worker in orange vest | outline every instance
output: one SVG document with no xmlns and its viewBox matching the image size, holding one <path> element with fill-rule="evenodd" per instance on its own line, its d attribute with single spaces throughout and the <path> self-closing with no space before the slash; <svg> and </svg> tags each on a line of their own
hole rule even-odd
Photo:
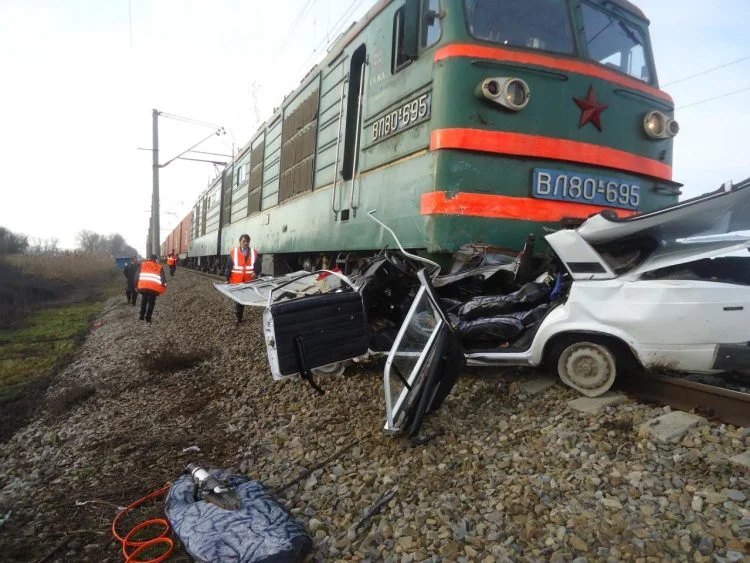
<svg viewBox="0 0 750 563">
<path fill-rule="evenodd" d="M 166 278 L 163 267 L 157 261 L 157 256 L 153 253 L 149 259 L 141 263 L 137 272 L 137 287 L 138 291 L 141 295 L 140 320 L 145 320 L 150 324 L 155 305 L 156 297 L 166 291 Z"/>
<path fill-rule="evenodd" d="M 170 273 L 170 277 L 173 277 L 176 269 L 177 261 L 177 257 L 173 249 L 167 257 L 167 264 L 169 268 Z"/>
<path fill-rule="evenodd" d="M 247 234 L 242 234 L 239 239 L 240 246 L 231 250 L 225 272 L 225 276 L 229 284 L 237 284 L 249 282 L 261 275 L 261 262 L 260 255 L 256 249 L 250 248 L 250 236 Z M 236 313 L 237 323 L 243 322 L 244 305 L 236 302 Z"/>
</svg>

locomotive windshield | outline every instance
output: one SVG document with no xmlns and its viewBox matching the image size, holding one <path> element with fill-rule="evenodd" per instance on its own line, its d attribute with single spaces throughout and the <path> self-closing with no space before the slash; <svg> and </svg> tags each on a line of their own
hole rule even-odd
<svg viewBox="0 0 750 563">
<path fill-rule="evenodd" d="M 648 57 L 644 35 L 640 29 L 614 13 L 606 12 L 586 2 L 581 2 L 581 12 L 583 23 L 583 39 L 589 58 L 648 83 L 653 83 Z"/>
<path fill-rule="evenodd" d="M 469 30 L 475 38 L 510 46 L 531 48 L 568 54 L 574 54 L 575 47 L 568 9 L 566 0 L 465 0 Z"/>
<path fill-rule="evenodd" d="M 471 33 L 475 38 L 509 46 L 537 49 L 567 54 L 575 54 L 574 37 L 567 0 L 465 0 L 468 26 Z M 592 2 L 581 1 L 580 6 L 580 15 L 583 26 L 580 39 L 581 55 L 650 84 L 654 83 L 644 30 L 620 15 L 621 8 L 610 2 L 603 2 L 610 10 L 599 7 Z"/>
</svg>

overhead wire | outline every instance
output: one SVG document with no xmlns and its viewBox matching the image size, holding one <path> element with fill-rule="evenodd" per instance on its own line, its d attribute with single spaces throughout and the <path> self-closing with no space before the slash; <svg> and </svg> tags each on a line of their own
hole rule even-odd
<svg viewBox="0 0 750 563">
<path fill-rule="evenodd" d="M 683 109 L 691 107 L 719 99 L 736 94 L 746 91 L 750 91 L 750 86 L 729 92 L 723 94 L 695 102 L 676 108 L 677 109 Z"/>
<path fill-rule="evenodd" d="M 363 2 L 365 0 L 353 0 L 346 9 L 340 18 L 335 23 L 329 35 L 326 36 L 318 45 L 314 47 L 313 51 L 309 57 L 300 65 L 298 72 L 303 71 L 315 58 L 319 50 L 324 47 L 328 48 L 332 42 L 337 41 L 339 31 L 343 29 L 347 22 L 347 18 L 352 16 Z M 329 36 L 334 37 L 333 41 L 329 41 Z"/>
<path fill-rule="evenodd" d="M 750 55 L 738 59 L 715 67 L 710 68 L 700 72 L 677 80 L 661 85 L 664 87 L 676 84 L 698 77 L 702 76 L 709 73 L 750 59 Z"/>
<path fill-rule="evenodd" d="M 159 112 L 159 116 L 165 117 L 174 120 L 197 125 L 217 129 L 223 129 L 223 126 L 207 122 L 197 120 L 164 112 Z"/>
<path fill-rule="evenodd" d="M 317 0 L 307 0 L 291 25 L 289 30 L 277 49 L 276 48 L 274 59 L 278 57 L 285 50 L 287 43 L 300 23 L 304 20 L 306 13 L 311 6 L 317 2 Z"/>
</svg>

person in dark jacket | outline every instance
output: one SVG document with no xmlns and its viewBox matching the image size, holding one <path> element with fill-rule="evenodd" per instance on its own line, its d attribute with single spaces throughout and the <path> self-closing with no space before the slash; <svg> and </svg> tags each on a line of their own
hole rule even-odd
<svg viewBox="0 0 750 563">
<path fill-rule="evenodd" d="M 149 259 L 145 261 L 138 266 L 137 279 L 137 287 L 141 297 L 140 320 L 145 320 L 150 324 L 157 296 L 165 292 L 167 284 L 164 269 L 157 261 L 157 256 L 153 253 Z"/>
<path fill-rule="evenodd" d="M 240 247 L 231 249 L 225 272 L 226 281 L 230 284 L 237 284 L 249 282 L 261 275 L 261 257 L 257 250 L 250 247 L 250 236 L 247 234 L 242 234 L 239 239 Z M 244 309 L 244 305 L 237 303 L 235 312 L 237 323 L 243 322 Z"/>
<path fill-rule="evenodd" d="M 128 304 L 135 306 L 136 304 L 138 294 L 136 286 L 137 280 L 138 260 L 138 256 L 133 256 L 131 262 L 124 267 L 123 273 L 126 278 L 126 290 L 125 292 Z"/>
</svg>

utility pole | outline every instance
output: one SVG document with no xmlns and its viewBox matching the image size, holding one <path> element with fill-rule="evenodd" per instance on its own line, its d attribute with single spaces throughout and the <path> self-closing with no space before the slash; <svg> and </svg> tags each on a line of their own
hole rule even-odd
<svg viewBox="0 0 750 563">
<path fill-rule="evenodd" d="M 146 246 L 147 255 L 154 254 L 159 258 L 160 254 L 160 207 L 159 184 L 159 169 L 168 165 L 178 159 L 226 165 L 226 162 L 219 162 L 212 160 L 184 157 L 198 146 L 215 135 L 225 135 L 224 127 L 217 125 L 198 121 L 174 115 L 154 109 L 152 109 L 152 129 L 153 133 L 152 144 L 152 174 L 153 180 L 151 217 L 149 223 L 149 233 Z M 173 158 L 166 161 L 162 164 L 159 163 L 158 124 L 159 116 L 178 120 L 200 126 L 215 129 L 207 137 L 196 143 Z M 216 156 L 231 156 L 220 154 Z M 150 150 L 144 148 L 138 150 Z M 215 153 L 204 153 L 210 155 Z M 199 153 L 203 151 L 194 151 Z"/>
<path fill-rule="evenodd" d="M 153 181 L 152 202 L 151 247 L 150 252 L 160 258 L 160 243 L 159 200 L 159 163 L 158 140 L 158 121 L 159 111 L 153 108 L 152 113 L 153 132 L 152 151 Z"/>
</svg>

